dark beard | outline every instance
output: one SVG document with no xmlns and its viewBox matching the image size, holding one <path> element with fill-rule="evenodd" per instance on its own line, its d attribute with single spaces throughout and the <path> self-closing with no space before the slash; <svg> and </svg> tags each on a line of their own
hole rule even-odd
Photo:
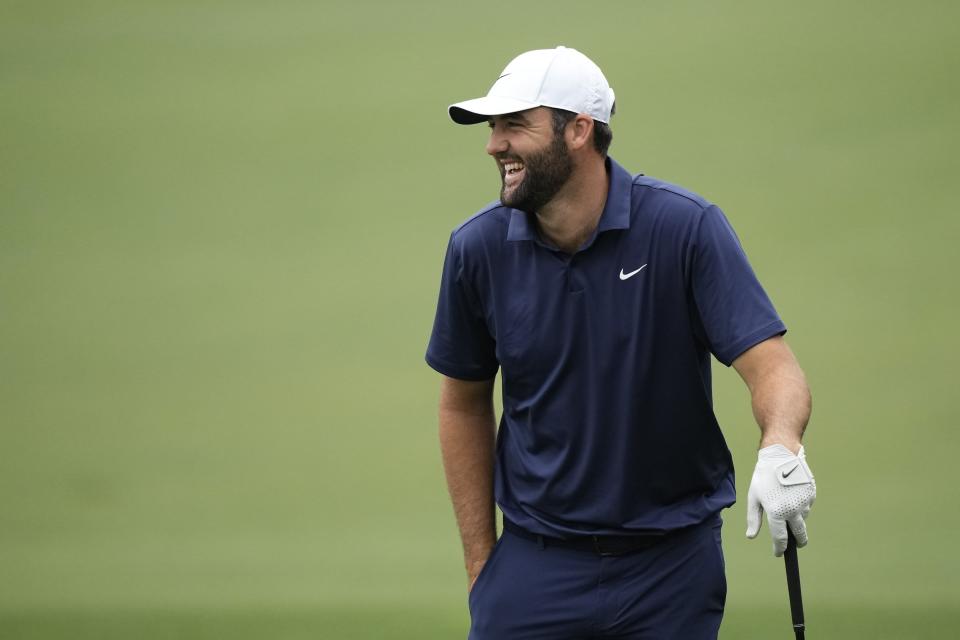
<svg viewBox="0 0 960 640">
<path fill-rule="evenodd" d="M 500 197 L 503 204 L 509 207 L 533 213 L 539 210 L 551 200 L 568 180 L 573 170 L 573 163 L 562 136 L 554 135 L 553 140 L 547 148 L 523 160 L 525 171 L 524 179 L 509 197 L 505 197 L 505 184 L 501 189 Z"/>
</svg>

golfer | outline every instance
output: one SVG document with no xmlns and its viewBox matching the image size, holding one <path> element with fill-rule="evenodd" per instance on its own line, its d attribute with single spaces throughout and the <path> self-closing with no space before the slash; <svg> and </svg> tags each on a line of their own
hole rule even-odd
<svg viewBox="0 0 960 640">
<path fill-rule="evenodd" d="M 463 544 L 468 582 L 472 640 L 620 638 L 693 640 L 717 638 L 726 596 L 720 512 L 736 501 L 732 459 L 712 409 L 711 356 L 736 369 L 748 387 L 761 433 L 759 458 L 749 491 L 747 537 L 756 537 L 765 511 L 777 557 L 786 549 L 788 525 L 802 547 L 808 541 L 804 522 L 816 493 L 800 441 L 812 406 L 804 375 L 782 336 L 787 330 L 752 269 L 728 220 L 716 205 L 678 186 L 628 171 L 608 156 L 615 96 L 602 71 L 578 50 L 559 47 L 522 53 L 505 67 L 486 96 L 449 106 L 449 115 L 457 124 L 487 124 L 491 130 L 486 148 L 503 180 L 499 198 L 455 229 L 449 240 L 426 362 L 443 375 L 439 408 L 440 440 L 447 482 Z M 501 372 L 503 415 L 496 429 L 492 397 L 496 372 Z M 503 534 L 497 538 L 494 502 L 503 513 Z"/>
</svg>

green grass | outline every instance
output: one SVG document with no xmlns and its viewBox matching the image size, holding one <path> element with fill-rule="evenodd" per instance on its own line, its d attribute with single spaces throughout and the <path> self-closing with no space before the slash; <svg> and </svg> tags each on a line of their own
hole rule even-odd
<svg viewBox="0 0 960 640">
<path fill-rule="evenodd" d="M 90 612 L 17 613 L 0 617 L 0 637 L 21 640 L 122 640 L 133 637 L 149 640 L 192 638 L 269 638 L 273 640 L 304 640 L 317 638 L 407 640 L 464 637 L 468 618 L 450 609 L 371 607 L 359 609 L 299 609 L 174 611 L 166 610 L 100 613 Z M 811 638 L 874 638 L 878 640 L 907 640 L 951 637 L 957 623 L 957 614 L 949 608 L 905 608 L 843 607 L 809 609 L 813 621 L 807 627 Z M 792 637 L 789 613 L 770 608 L 726 612 L 721 634 L 722 639 Z"/>
<path fill-rule="evenodd" d="M 685 185 L 723 206 L 790 329 L 788 338 L 812 381 L 815 409 L 806 445 L 820 491 L 801 561 L 811 638 L 946 638 L 955 634 L 960 565 L 948 542 L 959 527 L 952 471 L 957 451 L 955 246 L 960 230 L 955 204 L 960 8 L 949 2 L 802 3 L 610 2 L 600 12 L 572 2 L 489 4 L 481 7 L 425 2 L 6 2 L 0 9 L 0 597 L 0 638 L 220 637 L 462 638 L 466 622 L 459 546 L 442 478 L 435 435 L 436 375 L 423 364 L 446 238 L 454 226 L 496 195 L 496 174 L 483 152 L 484 128 L 457 128 L 444 117 L 446 104 L 480 94 L 516 52 L 563 43 L 584 50 L 601 65 L 619 96 L 612 153 L 626 167 Z M 735 374 L 716 366 L 717 409 L 737 465 L 740 503 L 724 515 L 730 596 L 724 638 L 766 638 L 789 634 L 782 563 L 770 557 L 768 540 L 743 540 L 745 495 L 757 438 L 744 388 Z"/>
</svg>

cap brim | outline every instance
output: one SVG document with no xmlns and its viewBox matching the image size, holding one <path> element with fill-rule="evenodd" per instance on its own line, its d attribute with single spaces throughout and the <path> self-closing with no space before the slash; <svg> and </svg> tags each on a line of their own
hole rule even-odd
<svg viewBox="0 0 960 640">
<path fill-rule="evenodd" d="M 518 112 L 538 107 L 538 104 L 506 97 L 486 96 L 480 98 L 459 102 L 448 107 L 448 112 L 452 120 L 459 124 L 467 125 L 485 122 L 492 116 Z"/>
</svg>

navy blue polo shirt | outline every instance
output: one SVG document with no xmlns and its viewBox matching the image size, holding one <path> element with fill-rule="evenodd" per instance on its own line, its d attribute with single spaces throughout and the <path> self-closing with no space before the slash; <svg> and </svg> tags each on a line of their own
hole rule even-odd
<svg viewBox="0 0 960 640">
<path fill-rule="evenodd" d="M 735 233 L 719 208 L 693 193 L 649 177 L 632 175 L 608 158 L 609 192 L 596 232 L 575 254 L 569 256 L 541 240 L 532 214 L 493 203 L 453 231 L 447 249 L 436 316 L 426 356 L 427 363 L 443 375 L 466 380 L 485 380 L 502 371 L 503 411 L 496 444 L 495 498 L 505 516 L 524 528 L 545 535 L 622 534 L 669 530 L 698 523 L 736 501 L 732 460 L 712 408 L 710 354 L 727 366 L 749 347 L 787 330 L 750 266 Z"/>
</svg>

